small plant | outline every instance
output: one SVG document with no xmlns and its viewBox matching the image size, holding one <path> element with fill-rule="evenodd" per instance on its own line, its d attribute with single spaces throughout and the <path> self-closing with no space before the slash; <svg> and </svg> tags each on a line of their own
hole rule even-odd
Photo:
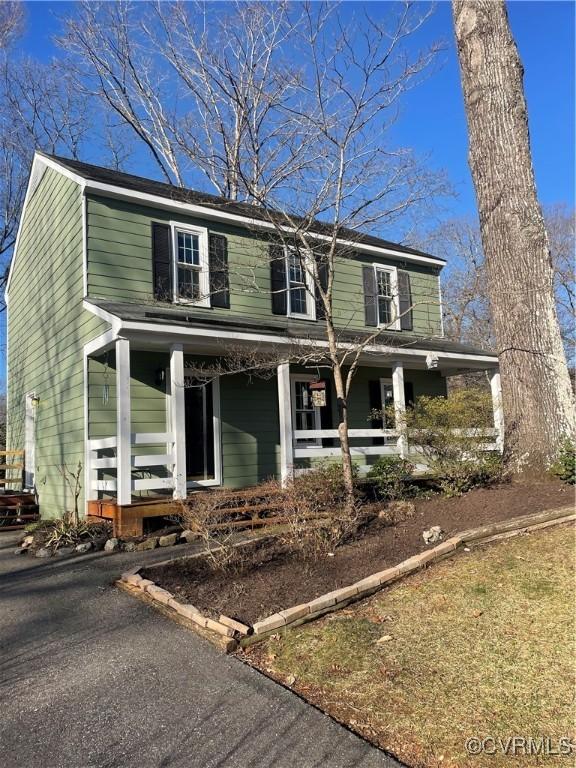
<svg viewBox="0 0 576 768">
<path fill-rule="evenodd" d="M 564 482 L 570 484 L 576 484 L 576 445 L 568 438 L 563 442 L 553 463 L 550 468 L 550 472 L 554 475 L 558 477 Z"/>
<path fill-rule="evenodd" d="M 333 550 L 356 533 L 363 517 L 358 500 L 351 508 L 348 502 L 341 465 L 337 462 L 324 462 L 314 469 L 294 478 L 290 487 L 284 491 L 285 504 L 284 509 L 288 524 L 288 531 L 283 540 L 290 548 L 299 550 L 304 556 L 313 559 L 324 556 Z M 358 475 L 354 466 L 354 477 Z"/>
<path fill-rule="evenodd" d="M 79 498 L 81 494 L 82 485 L 81 484 L 82 464 L 79 460 L 76 470 L 72 470 L 65 464 L 58 469 L 67 487 L 70 491 L 72 496 L 72 509 L 69 513 L 75 526 L 79 524 Z"/>
<path fill-rule="evenodd" d="M 415 487 L 411 481 L 414 465 L 407 460 L 396 456 L 380 456 L 372 466 L 366 478 L 373 483 L 379 497 L 383 500 L 397 500 L 414 495 Z"/>
</svg>

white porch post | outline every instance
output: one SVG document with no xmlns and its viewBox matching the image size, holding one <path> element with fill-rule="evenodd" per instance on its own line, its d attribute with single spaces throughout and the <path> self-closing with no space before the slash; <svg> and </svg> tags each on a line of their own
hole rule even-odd
<svg viewBox="0 0 576 768">
<path fill-rule="evenodd" d="M 403 365 L 399 362 L 392 362 L 392 379 L 394 403 L 396 428 L 401 431 L 398 441 L 398 447 L 400 455 L 403 459 L 407 456 L 408 448 L 408 443 L 405 431 L 405 414 L 406 408 L 405 403 L 404 376 Z"/>
<path fill-rule="evenodd" d="M 497 431 L 496 442 L 499 451 L 502 452 L 504 445 L 504 422 L 502 402 L 501 380 L 500 376 L 499 369 L 493 369 L 490 373 L 490 382 L 493 406 L 494 421 L 494 425 Z"/>
<path fill-rule="evenodd" d="M 286 487 L 293 475 L 294 454 L 292 420 L 290 376 L 289 369 L 289 363 L 283 363 L 278 366 L 277 372 L 278 386 L 279 408 L 280 445 L 281 463 L 281 481 L 282 487 Z"/>
<path fill-rule="evenodd" d="M 130 343 L 128 339 L 118 338 L 115 343 L 116 367 L 117 428 L 117 504 L 122 505 L 131 503 L 132 480 L 131 473 L 131 407 L 130 384 Z"/>
<path fill-rule="evenodd" d="M 185 423 L 184 360 L 183 348 L 181 344 L 175 344 L 170 347 L 170 426 L 173 437 L 173 464 L 174 498 L 185 498 L 187 493 L 186 482 L 186 462 Z"/>
</svg>

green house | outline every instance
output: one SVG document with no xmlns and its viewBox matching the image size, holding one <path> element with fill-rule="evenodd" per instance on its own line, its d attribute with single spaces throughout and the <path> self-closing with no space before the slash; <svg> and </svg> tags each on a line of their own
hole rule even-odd
<svg viewBox="0 0 576 768">
<path fill-rule="evenodd" d="M 245 487 L 275 475 L 286 482 L 294 471 L 303 471 L 322 458 L 338 455 L 338 405 L 328 368 L 319 363 L 291 363 L 292 350 L 326 348 L 325 321 L 301 257 L 275 239 L 273 224 L 262 209 L 40 152 L 35 155 L 7 287 L 8 319 L 8 449 L 25 449 L 25 484 L 38 493 L 43 516 L 59 515 L 72 504 L 70 478 L 81 464 L 80 504 L 111 498 L 125 506 L 144 498 L 179 497 L 204 486 Z M 497 429 L 502 430 L 496 355 L 449 341 L 443 337 L 440 275 L 444 262 L 437 257 L 373 237 L 350 232 L 342 241 L 334 272 L 333 313 L 342 349 L 350 349 L 368 337 L 348 402 L 353 457 L 364 468 L 380 454 L 409 453 L 414 449 L 372 413 L 391 403 L 398 414 L 420 395 L 446 395 L 446 377 L 469 369 L 490 371 Z M 230 366 L 216 375 L 223 361 L 242 358 L 267 359 L 267 375 Z M 328 237 L 320 224 L 313 238 L 320 244 Z M 275 354 L 279 363 L 270 370 Z"/>
</svg>

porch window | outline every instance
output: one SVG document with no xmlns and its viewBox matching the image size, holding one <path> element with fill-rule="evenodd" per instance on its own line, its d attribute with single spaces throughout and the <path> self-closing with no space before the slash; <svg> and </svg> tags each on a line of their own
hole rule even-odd
<svg viewBox="0 0 576 768">
<path fill-rule="evenodd" d="M 375 266 L 374 268 L 376 275 L 376 287 L 378 303 L 378 325 L 384 326 L 394 330 L 399 330 L 398 317 L 398 276 L 395 267 L 385 267 Z"/>
<path fill-rule="evenodd" d="M 312 394 L 310 386 L 311 379 L 301 378 L 292 378 L 292 396 L 293 422 L 295 430 L 312 430 L 321 429 L 321 418 L 320 407 L 313 406 Z M 321 440 L 314 438 L 301 438 L 297 440 L 298 445 L 321 445 Z"/>
<path fill-rule="evenodd" d="M 208 265 L 207 232 L 201 228 L 182 227 L 173 224 L 173 233 L 174 251 L 176 263 L 175 276 L 175 293 L 178 300 L 209 306 Z"/>
<path fill-rule="evenodd" d="M 386 379 L 382 378 L 380 380 L 383 423 L 383 429 L 394 429 L 395 423 L 394 415 L 391 411 L 394 404 L 394 397 L 392 379 Z"/>
<path fill-rule="evenodd" d="M 286 250 L 286 273 L 287 279 L 288 315 L 299 318 L 314 319 L 315 306 L 313 276 L 308 266 L 309 256 L 301 254 L 290 248 Z"/>
</svg>

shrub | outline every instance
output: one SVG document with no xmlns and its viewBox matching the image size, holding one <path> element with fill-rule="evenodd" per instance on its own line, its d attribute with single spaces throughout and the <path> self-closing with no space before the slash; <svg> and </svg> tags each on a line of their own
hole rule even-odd
<svg viewBox="0 0 576 768">
<path fill-rule="evenodd" d="M 569 439 L 565 439 L 558 452 L 555 460 L 550 469 L 551 473 L 557 476 L 564 482 L 570 484 L 576 484 L 576 445 Z"/>
<path fill-rule="evenodd" d="M 288 522 L 288 531 L 284 537 L 285 542 L 292 548 L 300 550 L 304 556 L 314 559 L 325 555 L 354 535 L 363 517 L 357 499 L 352 506 L 348 505 L 341 464 L 337 462 L 326 462 L 319 465 L 315 469 L 295 477 L 290 487 L 284 491 L 285 504 L 284 509 Z M 354 467 L 355 478 L 358 468 Z"/>
<path fill-rule="evenodd" d="M 423 451 L 426 463 L 439 488 L 448 495 L 458 495 L 476 486 L 488 485 L 501 479 L 503 472 L 502 460 L 499 453 L 484 450 L 485 438 L 482 433 L 486 428 L 492 426 L 492 406 L 490 394 L 478 389 L 460 389 L 447 398 L 437 397 L 420 397 L 412 410 L 408 408 L 406 416 L 409 444 L 417 444 Z"/>
<path fill-rule="evenodd" d="M 276 481 L 268 481 L 260 484 L 250 496 L 227 489 L 218 489 L 194 494 L 181 502 L 181 524 L 196 533 L 207 561 L 214 571 L 237 571 L 242 568 L 245 555 L 242 549 L 235 546 L 237 538 L 237 520 L 251 516 L 251 504 L 257 501 L 263 503 L 269 501 L 272 509 L 281 491 Z M 245 505 L 246 513 L 241 511 Z"/>
<path fill-rule="evenodd" d="M 367 479 L 371 481 L 381 499 L 386 500 L 395 500 L 414 495 L 414 486 L 411 479 L 415 466 L 407 460 L 396 456 L 380 456 L 367 473 Z"/>
<path fill-rule="evenodd" d="M 112 525 L 107 520 L 100 523 L 89 523 L 83 520 L 75 522 L 73 514 L 66 514 L 61 518 L 38 521 L 26 527 L 26 532 L 34 534 L 34 545 L 49 547 L 53 549 L 75 546 L 80 543 L 93 540 L 111 533 Z"/>
</svg>

